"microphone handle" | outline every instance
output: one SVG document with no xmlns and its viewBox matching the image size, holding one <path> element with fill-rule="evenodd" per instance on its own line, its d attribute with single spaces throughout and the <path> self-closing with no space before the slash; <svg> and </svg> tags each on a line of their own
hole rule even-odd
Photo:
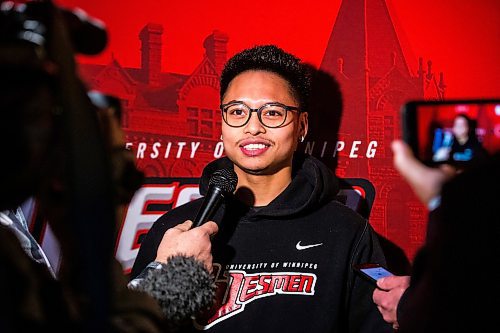
<svg viewBox="0 0 500 333">
<path fill-rule="evenodd" d="M 192 228 L 200 226 L 204 223 L 211 219 L 221 204 L 223 200 L 224 196 L 223 195 L 224 193 L 222 189 L 216 186 L 210 186 L 207 194 L 193 222 Z"/>
</svg>

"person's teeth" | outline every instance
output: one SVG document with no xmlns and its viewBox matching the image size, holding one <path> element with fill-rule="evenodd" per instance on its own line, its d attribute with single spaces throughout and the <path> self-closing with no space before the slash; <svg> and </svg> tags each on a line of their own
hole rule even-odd
<svg viewBox="0 0 500 333">
<path fill-rule="evenodd" d="M 245 145 L 244 148 L 248 150 L 252 150 L 263 149 L 266 147 L 264 144 L 247 144 L 249 145 Z"/>
</svg>

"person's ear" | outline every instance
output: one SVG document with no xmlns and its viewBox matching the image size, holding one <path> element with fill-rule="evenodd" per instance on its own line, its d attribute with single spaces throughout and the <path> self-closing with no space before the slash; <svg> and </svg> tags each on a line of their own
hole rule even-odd
<svg viewBox="0 0 500 333">
<path fill-rule="evenodd" d="M 308 113 L 306 112 L 304 112 L 300 114 L 299 123 L 299 141 L 301 141 L 302 143 L 303 139 L 301 138 L 305 138 L 307 136 L 308 130 Z"/>
</svg>

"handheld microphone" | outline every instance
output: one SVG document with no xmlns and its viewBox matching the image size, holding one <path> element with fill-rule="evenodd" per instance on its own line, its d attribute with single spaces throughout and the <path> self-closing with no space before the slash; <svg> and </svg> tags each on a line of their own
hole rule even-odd
<svg viewBox="0 0 500 333">
<path fill-rule="evenodd" d="M 199 226 L 211 219 L 219 207 L 225 195 L 235 191 L 238 179 L 236 173 L 231 169 L 222 169 L 214 172 L 209 181 L 209 187 L 204 200 L 193 222 L 192 228 Z"/>
<path fill-rule="evenodd" d="M 168 332 L 177 332 L 191 323 L 192 318 L 202 314 L 210 309 L 214 303 L 215 299 L 216 287 L 214 279 L 202 263 L 198 261 L 193 257 L 188 257 L 181 255 L 177 255 L 172 257 L 158 268 L 148 270 L 143 278 L 136 279 L 136 283 L 129 285 L 129 288 L 145 292 L 154 298 L 160 306 L 165 316 L 168 328 Z"/>
</svg>

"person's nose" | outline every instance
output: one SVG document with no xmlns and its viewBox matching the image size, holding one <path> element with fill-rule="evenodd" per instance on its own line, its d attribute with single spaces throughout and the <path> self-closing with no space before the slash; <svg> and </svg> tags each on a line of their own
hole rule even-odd
<svg viewBox="0 0 500 333">
<path fill-rule="evenodd" d="M 246 134 L 247 133 L 248 133 L 252 135 L 256 135 L 260 133 L 264 133 L 266 131 L 265 128 L 261 122 L 260 121 L 257 112 L 251 112 L 249 121 L 247 123 L 244 128 Z"/>
</svg>

